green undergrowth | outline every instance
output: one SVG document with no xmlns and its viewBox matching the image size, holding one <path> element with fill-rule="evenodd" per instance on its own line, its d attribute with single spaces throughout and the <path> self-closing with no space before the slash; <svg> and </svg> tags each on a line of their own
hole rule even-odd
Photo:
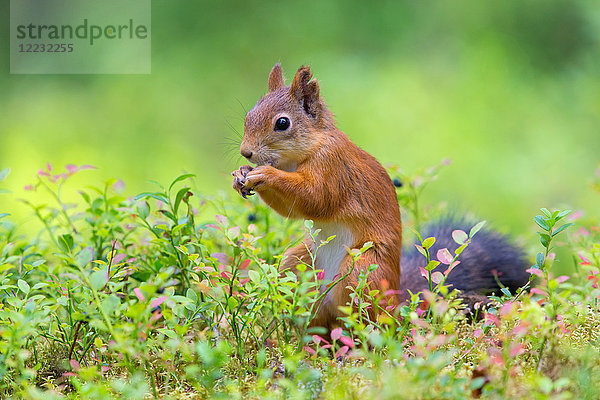
<svg viewBox="0 0 600 400">
<path fill-rule="evenodd" d="M 69 165 L 58 173 L 48 165 L 26 189 L 46 192 L 48 204 L 38 204 L 24 198 L 41 225 L 39 235 L 23 236 L 9 215 L 0 213 L 0 398 L 186 399 L 197 398 L 331 398 L 391 399 L 550 398 L 596 399 L 600 394 L 599 310 L 600 224 L 568 211 L 542 209 L 531 223 L 538 229 L 537 247 L 531 249 L 531 281 L 515 294 L 506 289 L 490 297 L 488 307 L 467 313 L 456 292 L 444 285 L 447 271 L 460 268 L 460 254 L 483 224 L 474 224 L 470 232 L 454 231 L 453 238 L 460 246 L 457 251 L 428 252 L 436 239 L 419 237 L 417 248 L 424 255 L 422 273 L 431 290 L 413 295 L 411 304 L 393 308 L 390 295 L 369 289 L 369 275 L 377 266 L 362 271 L 349 299 L 341 327 L 329 332 L 308 326 L 327 293 L 343 276 L 323 284 L 313 261 L 298 266 L 298 275 L 277 270 L 285 249 L 298 243 L 305 233 L 317 238 L 311 222 L 292 222 L 277 216 L 255 197 L 245 201 L 237 197 L 209 198 L 190 189 L 191 175 L 181 175 L 166 187 L 156 183 L 155 190 L 129 197 L 120 180 L 110 180 L 100 187 L 81 188 L 79 204 L 66 204 L 61 197 L 72 175 L 90 167 Z M 418 204 L 420 193 L 437 176 L 438 166 L 408 176 L 396 167 L 390 167 L 407 224 L 416 230 L 440 210 Z M 573 273 L 559 276 L 553 269 L 557 249 L 571 258 Z M 349 250 L 356 261 L 371 245 L 367 243 L 360 249 Z M 441 263 L 446 273 L 431 271 Z M 0 181 L 9 171 L 0 172 Z"/>
</svg>

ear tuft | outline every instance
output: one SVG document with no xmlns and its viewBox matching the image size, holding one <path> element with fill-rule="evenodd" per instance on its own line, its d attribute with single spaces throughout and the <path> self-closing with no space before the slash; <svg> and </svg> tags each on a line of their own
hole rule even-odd
<svg viewBox="0 0 600 400">
<path fill-rule="evenodd" d="M 268 91 L 271 92 L 284 87 L 284 80 L 281 65 L 278 63 L 273 66 L 273 67 L 269 75 L 268 82 Z"/>
<path fill-rule="evenodd" d="M 318 104 L 319 96 L 319 87 L 316 80 L 311 81 L 312 75 L 309 66 L 301 66 L 297 72 L 290 87 L 290 92 L 302 105 L 306 113 L 315 118 L 317 117 L 319 102 Z"/>
</svg>

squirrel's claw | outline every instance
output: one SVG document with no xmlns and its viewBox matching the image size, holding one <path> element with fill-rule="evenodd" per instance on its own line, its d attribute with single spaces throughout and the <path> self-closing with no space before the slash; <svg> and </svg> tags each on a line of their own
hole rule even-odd
<svg viewBox="0 0 600 400">
<path fill-rule="evenodd" d="M 245 187 L 247 182 L 246 177 L 247 173 L 253 169 L 250 165 L 245 165 L 236 170 L 232 172 L 232 176 L 234 177 L 233 182 L 233 188 L 245 199 L 247 199 L 247 196 L 250 196 L 254 194 L 251 189 Z"/>
</svg>

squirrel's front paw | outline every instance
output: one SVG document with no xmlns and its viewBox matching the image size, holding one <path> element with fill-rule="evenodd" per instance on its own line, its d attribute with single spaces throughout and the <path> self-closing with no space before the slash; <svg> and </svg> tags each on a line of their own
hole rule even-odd
<svg viewBox="0 0 600 400">
<path fill-rule="evenodd" d="M 259 190 L 267 184 L 269 179 L 272 177 L 274 172 L 276 171 L 274 167 L 270 166 L 258 166 L 247 173 L 245 177 L 245 183 L 244 188 L 250 190 Z"/>
<path fill-rule="evenodd" d="M 245 187 L 246 181 L 246 177 L 249 172 L 253 170 L 253 167 L 249 165 L 243 165 L 239 169 L 232 172 L 233 182 L 232 186 L 242 197 L 246 198 L 250 195 L 254 195 L 253 194 L 250 189 Z"/>
</svg>

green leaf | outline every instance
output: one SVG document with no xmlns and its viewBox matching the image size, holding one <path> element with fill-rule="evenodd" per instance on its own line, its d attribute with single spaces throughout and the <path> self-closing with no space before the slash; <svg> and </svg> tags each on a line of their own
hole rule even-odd
<svg viewBox="0 0 600 400">
<path fill-rule="evenodd" d="M 74 246 L 74 241 L 72 235 L 68 234 L 64 234 L 58 237 L 58 243 L 61 250 L 65 253 L 70 253 L 72 250 Z"/>
<path fill-rule="evenodd" d="M 6 217 L 10 215 L 9 213 L 0 213 L 0 219 Z"/>
<path fill-rule="evenodd" d="M 453 240 L 458 244 L 461 245 L 466 244 L 464 243 L 468 240 L 468 236 L 465 231 L 460 230 L 454 230 L 452 233 Z"/>
<path fill-rule="evenodd" d="M 20 278 L 17 282 L 17 284 L 20 290 L 27 295 L 30 291 L 30 288 L 29 284 L 25 281 L 21 279 Z"/>
<path fill-rule="evenodd" d="M 194 302 L 198 301 L 197 300 L 197 295 L 195 291 L 193 289 L 189 288 L 188 288 L 186 292 L 186 297 L 190 299 Z"/>
<path fill-rule="evenodd" d="M 93 272 L 90 277 L 90 283 L 92 288 L 96 290 L 100 290 L 101 289 L 105 286 L 108 281 L 108 277 L 107 272 L 106 270 L 99 270 Z"/>
<path fill-rule="evenodd" d="M 546 221 L 543 216 L 539 215 L 538 215 L 534 217 L 534 220 L 539 227 L 546 231 L 548 231 L 551 229 L 549 225 L 546 222 Z"/>
<path fill-rule="evenodd" d="M 2 181 L 7 177 L 10 172 L 10 168 L 6 168 L 2 170 L 0 170 L 0 181 Z"/>
<path fill-rule="evenodd" d="M 541 208 L 541 212 L 548 218 L 552 218 L 552 214 L 549 210 L 545 208 Z"/>
<path fill-rule="evenodd" d="M 432 247 L 435 243 L 436 239 L 435 237 L 429 237 L 422 241 L 422 247 L 426 249 L 428 249 Z"/>
<path fill-rule="evenodd" d="M 574 225 L 574 223 L 566 223 L 557 229 L 552 233 L 552 237 L 556 236 L 558 234 L 568 228 Z"/>
<path fill-rule="evenodd" d="M 540 268 L 540 270 L 543 265 L 544 259 L 544 254 L 540 252 L 541 253 L 538 253 L 536 257 L 537 265 Z"/>
<path fill-rule="evenodd" d="M 150 210 L 149 205 L 147 201 L 142 201 L 144 202 L 141 202 L 136 205 L 136 209 L 139 217 L 144 220 L 149 216 L 150 212 Z"/>
<path fill-rule="evenodd" d="M 189 188 L 188 187 L 184 187 L 177 192 L 174 204 L 174 212 L 176 216 L 177 214 L 177 212 L 182 201 L 184 196 L 189 192 Z"/>
<path fill-rule="evenodd" d="M 77 265 L 83 268 L 84 267 L 92 261 L 94 254 L 92 247 L 87 247 L 78 252 L 76 256 L 76 261 Z"/>
<path fill-rule="evenodd" d="M 147 198 L 150 197 L 160 201 L 166 204 L 168 204 L 168 200 L 166 196 L 163 194 L 158 192 L 152 193 L 148 192 L 144 192 L 134 197 L 134 201 L 137 201 L 143 198 Z"/>
<path fill-rule="evenodd" d="M 487 221 L 484 220 L 475 225 L 470 231 L 469 234 L 469 238 L 472 238 L 477 232 L 481 230 L 486 223 Z"/>
<path fill-rule="evenodd" d="M 571 210 L 564 210 L 560 212 L 559 212 L 556 217 L 556 221 L 560 220 L 561 219 L 570 213 L 571 213 Z"/>
<path fill-rule="evenodd" d="M 260 283 L 261 279 L 260 274 L 256 271 L 252 270 L 248 270 L 248 275 L 252 282 L 256 283 L 256 284 Z"/>
<path fill-rule="evenodd" d="M 179 176 L 170 184 L 169 188 L 169 192 L 176 183 L 186 179 L 189 178 L 195 177 L 195 174 L 194 174 L 186 173 L 188 174 L 183 174 Z"/>
<path fill-rule="evenodd" d="M 427 271 L 431 271 L 435 268 L 440 264 L 440 262 L 436 260 L 431 260 L 427 265 L 425 268 Z"/>
</svg>

